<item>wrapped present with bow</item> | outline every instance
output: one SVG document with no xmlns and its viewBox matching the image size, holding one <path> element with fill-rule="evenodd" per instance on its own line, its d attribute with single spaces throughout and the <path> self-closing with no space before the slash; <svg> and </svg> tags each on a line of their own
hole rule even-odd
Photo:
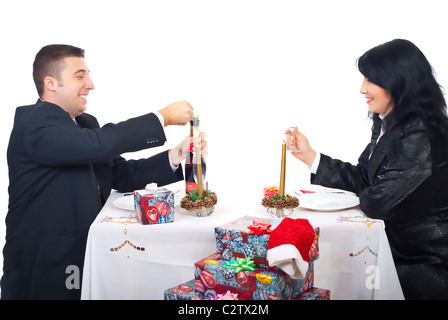
<svg viewBox="0 0 448 320">
<path fill-rule="evenodd" d="M 280 270 L 269 270 L 256 267 L 253 261 L 249 258 L 240 258 L 224 261 L 219 253 L 215 253 L 195 263 L 195 295 L 206 300 L 221 294 L 225 294 L 229 291 L 238 295 L 239 299 L 244 300 L 287 300 L 292 299 L 304 292 L 313 287 L 314 275 L 313 263 L 310 263 L 304 279 L 293 279 L 287 274 Z"/>
<path fill-rule="evenodd" d="M 164 300 L 233 300 L 244 300 L 239 297 L 238 293 L 235 293 L 230 290 L 223 294 L 219 293 L 214 296 L 210 296 L 206 298 L 201 296 L 201 294 L 196 294 L 195 288 L 195 279 L 192 280 L 170 288 L 164 291 Z M 294 300 L 330 300 L 330 290 L 321 289 L 321 288 L 312 287 L 307 290 L 294 297 Z M 265 299 L 270 300 L 279 300 L 278 296 L 272 295 L 268 296 L 266 292 L 261 293 L 263 294 L 257 293 L 256 297 Z"/>
<path fill-rule="evenodd" d="M 174 193 L 166 188 L 158 188 L 152 184 L 146 187 L 146 189 L 138 190 L 134 190 L 134 199 L 135 217 L 141 224 L 146 225 L 174 222 Z"/>
<path fill-rule="evenodd" d="M 279 193 L 279 191 L 277 187 L 275 186 L 271 186 L 269 187 L 265 187 L 263 190 L 263 195 L 264 197 L 268 196 L 272 196 Z"/>
<path fill-rule="evenodd" d="M 272 266 L 269 266 L 267 258 L 267 250 L 271 232 L 283 221 L 272 219 L 247 216 L 228 223 L 215 227 L 215 236 L 217 252 L 221 254 L 223 260 L 233 260 L 239 258 L 249 258 L 253 260 L 256 267 L 265 268 L 271 268 L 276 269 Z M 314 226 L 314 231 L 313 242 L 309 252 L 309 262 L 315 261 L 318 257 L 318 249 L 319 228 Z"/>
<path fill-rule="evenodd" d="M 285 218 L 281 220 L 264 219 L 246 216 L 237 220 L 215 228 L 217 252 L 196 262 L 194 266 L 194 279 L 186 284 L 171 288 L 165 292 L 165 299 L 191 300 L 195 299 L 214 300 L 220 299 L 243 300 L 322 300 L 330 298 L 330 291 L 314 287 L 314 262 L 318 257 L 318 246 L 319 228 L 315 228 L 305 219 L 297 219 Z"/>
</svg>

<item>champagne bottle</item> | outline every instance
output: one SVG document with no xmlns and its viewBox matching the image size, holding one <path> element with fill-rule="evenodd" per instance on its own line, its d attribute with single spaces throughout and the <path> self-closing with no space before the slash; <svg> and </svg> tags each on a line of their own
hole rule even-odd
<svg viewBox="0 0 448 320">
<path fill-rule="evenodd" d="M 200 154 L 200 145 L 196 146 L 194 140 L 190 146 L 189 154 L 187 157 L 185 167 L 185 172 L 186 192 L 187 194 L 194 190 L 203 191 L 208 189 L 208 184 L 206 178 L 206 163 L 203 155 Z M 200 125 L 199 117 L 196 115 L 190 119 L 190 136 L 194 138 L 198 138 L 200 131 Z"/>
</svg>

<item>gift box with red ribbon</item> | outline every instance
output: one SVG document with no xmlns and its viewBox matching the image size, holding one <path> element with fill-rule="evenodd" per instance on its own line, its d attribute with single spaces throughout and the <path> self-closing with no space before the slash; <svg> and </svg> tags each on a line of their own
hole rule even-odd
<svg viewBox="0 0 448 320">
<path fill-rule="evenodd" d="M 138 190 L 134 191 L 134 197 L 135 217 L 141 224 L 146 225 L 174 222 L 174 193 L 166 188 L 159 188 L 154 190 Z"/>
<path fill-rule="evenodd" d="M 278 188 L 276 186 L 273 186 L 269 187 L 265 187 L 263 190 L 263 195 L 264 197 L 268 196 L 272 196 L 279 193 Z"/>
<path fill-rule="evenodd" d="M 269 268 L 266 257 L 270 234 L 282 221 L 273 219 L 263 218 L 248 216 L 243 217 L 215 228 L 215 235 L 217 252 L 221 254 L 223 260 L 230 260 L 238 258 L 248 258 L 252 259 L 257 267 L 265 268 Z M 314 227 L 315 237 L 309 253 L 309 262 L 315 261 L 319 255 L 319 227 Z"/>
</svg>

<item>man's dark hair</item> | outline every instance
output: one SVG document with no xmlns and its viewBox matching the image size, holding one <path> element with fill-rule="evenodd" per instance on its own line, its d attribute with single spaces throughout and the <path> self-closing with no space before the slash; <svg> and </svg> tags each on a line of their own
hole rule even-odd
<svg viewBox="0 0 448 320">
<path fill-rule="evenodd" d="M 58 80 L 60 80 L 61 73 L 63 69 L 63 60 L 68 57 L 80 57 L 84 58 L 84 50 L 80 48 L 69 45 L 54 44 L 43 47 L 37 54 L 33 66 L 33 77 L 39 96 L 42 97 L 44 89 L 44 80 L 46 76 L 51 76 Z"/>
</svg>

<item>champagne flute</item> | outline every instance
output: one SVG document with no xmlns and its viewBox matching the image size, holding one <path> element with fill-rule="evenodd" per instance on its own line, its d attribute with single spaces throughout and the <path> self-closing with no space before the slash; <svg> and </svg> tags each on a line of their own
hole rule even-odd
<svg viewBox="0 0 448 320">
<path fill-rule="evenodd" d="M 289 135 L 290 139 L 290 143 L 288 145 L 287 151 L 292 153 L 301 152 L 298 148 L 296 138 L 293 132 L 294 132 L 295 127 L 294 126 L 290 126 L 289 129 L 289 133 L 286 133 L 287 138 Z"/>
</svg>

